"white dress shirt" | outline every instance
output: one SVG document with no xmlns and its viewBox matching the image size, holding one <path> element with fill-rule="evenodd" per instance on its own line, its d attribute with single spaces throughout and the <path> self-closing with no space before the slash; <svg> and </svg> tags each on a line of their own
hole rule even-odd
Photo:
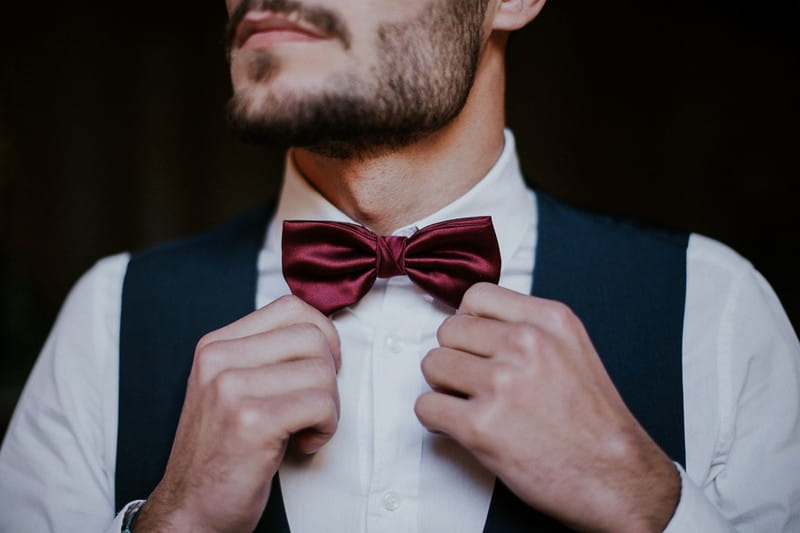
<svg viewBox="0 0 800 533">
<path fill-rule="evenodd" d="M 343 364 L 338 377 L 342 414 L 336 435 L 319 453 L 299 463 L 286 459 L 279 472 L 288 520 L 293 533 L 341 532 L 398 533 L 482 532 L 495 478 L 454 442 L 426 431 L 413 414 L 414 400 L 428 388 L 420 372 L 419 362 L 436 343 L 435 330 L 454 309 L 436 302 L 404 277 L 380 279 L 360 302 L 339 312 L 332 318 L 341 338 Z M 667 529 L 671 532 L 759 532 L 800 531 L 800 344 L 772 289 L 748 262 L 723 245 L 699 235 L 691 235 L 687 252 L 687 288 L 683 338 L 683 364 L 686 462 L 679 505 Z M 0 532 L 120 531 L 122 512 L 114 517 L 114 481 L 117 429 L 119 317 L 127 253 L 101 260 L 78 282 L 69 295 L 24 390 L 0 451 Z M 506 132 L 505 150 L 486 177 L 457 201 L 394 234 L 407 235 L 434 222 L 457 217 L 492 215 L 503 261 L 500 285 L 527 294 L 532 283 L 537 221 L 535 197 L 522 181 L 511 133 Z M 280 231 L 282 219 L 351 220 L 324 199 L 300 176 L 289 158 L 283 187 L 258 260 L 258 284 L 253 306 L 260 307 L 289 292 L 281 273 Z"/>
</svg>

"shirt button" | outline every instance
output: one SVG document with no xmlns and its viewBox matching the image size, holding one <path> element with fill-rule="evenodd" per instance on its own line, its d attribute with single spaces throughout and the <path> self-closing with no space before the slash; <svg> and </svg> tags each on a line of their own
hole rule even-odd
<svg viewBox="0 0 800 533">
<path fill-rule="evenodd" d="M 403 343 L 396 337 L 392 336 L 388 336 L 385 342 L 388 349 L 393 353 L 400 353 L 403 349 Z"/>
<path fill-rule="evenodd" d="M 393 511 L 397 510 L 400 506 L 400 500 L 399 496 L 396 492 L 392 491 L 386 491 L 383 496 L 383 505 L 385 509 L 389 511 Z"/>
</svg>

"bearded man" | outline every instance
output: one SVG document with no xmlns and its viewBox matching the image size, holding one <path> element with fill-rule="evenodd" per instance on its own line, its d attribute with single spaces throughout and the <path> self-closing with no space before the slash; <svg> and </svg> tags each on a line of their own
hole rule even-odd
<svg viewBox="0 0 800 533">
<path fill-rule="evenodd" d="M 504 56 L 508 35 L 536 18 L 545 0 L 299 0 L 228 0 L 233 125 L 247 140 L 288 145 L 284 181 L 278 202 L 203 236 L 101 261 L 74 288 L 28 382 L 0 453 L 0 530 L 5 531 L 245 531 L 340 532 L 705 531 L 787 531 L 800 529 L 800 345 L 774 293 L 747 261 L 708 238 L 656 231 L 572 209 L 523 185 L 511 133 L 504 129 Z"/>
</svg>

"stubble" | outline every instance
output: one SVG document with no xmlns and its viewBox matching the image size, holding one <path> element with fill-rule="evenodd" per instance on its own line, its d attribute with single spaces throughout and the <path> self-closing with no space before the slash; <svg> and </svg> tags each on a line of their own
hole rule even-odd
<svg viewBox="0 0 800 533">
<path fill-rule="evenodd" d="M 314 92 L 290 93 L 270 90 L 269 84 L 281 67 L 279 59 L 269 51 L 250 52 L 246 62 L 251 83 L 264 85 L 262 89 L 234 94 L 229 106 L 230 123 L 234 131 L 247 142 L 283 146 L 300 146 L 331 157 L 342 158 L 361 158 L 404 147 L 441 129 L 456 117 L 465 104 L 474 80 L 480 54 L 482 25 L 488 0 L 431 0 L 418 16 L 403 22 L 379 25 L 374 38 L 376 63 L 368 80 L 363 73 L 341 72 L 331 75 L 325 88 Z M 330 19 L 346 34 L 347 30 L 335 13 L 328 13 Z"/>
</svg>

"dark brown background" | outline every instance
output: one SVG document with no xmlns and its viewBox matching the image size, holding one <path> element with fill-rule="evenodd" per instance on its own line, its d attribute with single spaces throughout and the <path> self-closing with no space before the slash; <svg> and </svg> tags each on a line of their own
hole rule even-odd
<svg viewBox="0 0 800 533">
<path fill-rule="evenodd" d="M 225 18 L 224 2 L 31 3 L 18 1 L 3 8 L 0 29 L 0 434 L 67 289 L 98 257 L 203 229 L 274 195 L 282 157 L 276 150 L 245 147 L 234 140 L 225 127 L 224 106 L 229 90 L 221 36 Z M 798 30 L 800 2 L 721 0 L 698 3 L 551 1 L 538 20 L 515 37 L 510 54 L 509 123 L 516 133 L 524 169 L 532 183 L 582 206 L 705 233 L 729 244 L 753 261 L 773 284 L 797 327 L 800 323 L 798 204 L 800 189 L 797 158 Z"/>
</svg>

